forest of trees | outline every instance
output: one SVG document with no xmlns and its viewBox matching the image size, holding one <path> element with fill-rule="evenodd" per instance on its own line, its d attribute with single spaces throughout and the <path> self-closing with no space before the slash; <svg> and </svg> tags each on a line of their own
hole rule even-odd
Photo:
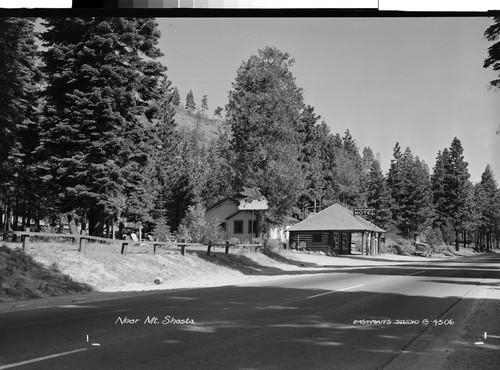
<svg viewBox="0 0 500 370">
<path fill-rule="evenodd" d="M 377 209 L 370 221 L 385 229 L 396 224 L 404 238 L 423 238 L 490 249 L 498 245 L 500 234 L 500 193 L 491 168 L 487 164 L 479 184 L 471 182 L 461 143 L 458 137 L 436 154 L 436 164 L 432 170 L 409 148 L 402 149 L 396 142 L 388 174 L 384 174 L 380 162 L 372 148 L 360 149 L 350 132 L 334 133 L 306 102 L 292 72 L 294 61 L 289 54 L 274 47 L 265 47 L 238 66 L 226 107 L 216 107 L 213 114 L 221 120 L 216 137 L 203 141 L 197 129 L 180 132 L 174 119 L 175 111 L 182 104 L 179 92 L 168 78 L 167 68 L 156 60 L 161 54 L 157 24 L 153 18 L 64 18 L 42 20 L 44 32 L 34 33 L 35 18 L 0 18 L 0 197 L 0 229 L 23 229 L 28 226 L 69 224 L 86 230 L 92 235 L 121 235 L 126 223 L 142 224 L 148 231 L 160 226 L 169 232 L 184 234 L 195 216 L 201 218 L 206 207 L 227 196 L 238 194 L 243 186 L 258 187 L 269 202 L 269 210 L 259 214 L 258 222 L 262 227 L 265 221 L 280 225 L 290 216 L 299 218 L 339 201 L 348 207 L 365 206 Z M 186 96 L 184 114 L 202 115 L 209 110 L 207 94 L 197 106 L 192 89 Z M 44 47 L 37 48 L 37 37 Z"/>
</svg>

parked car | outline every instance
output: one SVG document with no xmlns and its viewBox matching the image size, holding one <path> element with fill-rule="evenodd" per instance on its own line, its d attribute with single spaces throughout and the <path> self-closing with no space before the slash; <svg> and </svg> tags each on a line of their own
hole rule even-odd
<svg viewBox="0 0 500 370">
<path fill-rule="evenodd" d="M 431 257 L 432 255 L 432 248 L 429 244 L 423 243 L 416 243 L 415 248 L 415 250 L 413 254 L 416 255 L 427 257 Z"/>
</svg>

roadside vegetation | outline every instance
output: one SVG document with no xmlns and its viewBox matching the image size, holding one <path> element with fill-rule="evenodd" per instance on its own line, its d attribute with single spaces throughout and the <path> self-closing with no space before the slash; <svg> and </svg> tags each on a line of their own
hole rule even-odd
<svg viewBox="0 0 500 370">
<path fill-rule="evenodd" d="M 486 162 L 480 182 L 471 182 L 464 149 L 459 138 L 450 138 L 450 146 L 439 151 L 432 169 L 410 148 L 395 142 L 391 164 L 380 163 L 376 148 L 359 148 L 349 129 L 342 133 L 332 132 L 335 122 L 326 122 L 305 99 L 303 90 L 297 83 L 293 70 L 296 61 L 289 53 L 272 46 L 263 46 L 238 66 L 225 107 L 210 107 L 210 97 L 198 91 L 180 92 L 168 78 L 167 67 L 157 61 L 162 52 L 157 22 L 150 18 L 43 18 L 41 33 L 34 33 L 35 18 L 0 18 L 0 52 L 5 63 L 0 63 L 2 113 L 0 121 L 0 229 L 15 230 L 68 227 L 73 234 L 84 230 L 90 235 L 122 238 L 140 225 L 145 233 L 161 232 L 163 236 L 195 241 L 209 232 L 214 242 L 220 233 L 219 224 L 201 225 L 204 210 L 222 198 L 238 194 L 243 186 L 258 187 L 269 202 L 269 209 L 255 214 L 259 230 L 264 234 L 266 222 L 281 227 L 289 217 L 301 219 L 338 201 L 348 207 L 371 207 L 377 211 L 367 218 L 382 229 L 398 226 L 400 237 L 411 241 L 441 238 L 444 244 L 486 250 L 498 247 L 500 242 L 500 191 L 491 168 Z M 498 42 L 489 49 L 484 67 L 498 69 L 498 46 Z M 486 32 L 486 38 L 492 42 L 499 37 L 499 18 Z"/>
</svg>

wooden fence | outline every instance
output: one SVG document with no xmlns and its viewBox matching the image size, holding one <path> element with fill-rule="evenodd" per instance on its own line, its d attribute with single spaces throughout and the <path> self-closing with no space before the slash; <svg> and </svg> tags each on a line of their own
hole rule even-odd
<svg viewBox="0 0 500 370">
<path fill-rule="evenodd" d="M 30 241 L 30 237 L 39 237 L 62 238 L 73 239 L 79 244 L 78 251 L 83 253 L 87 241 L 94 241 L 112 244 L 121 244 L 121 254 L 127 254 L 129 245 L 136 246 L 142 246 L 146 245 L 151 247 L 152 254 L 156 254 L 157 248 L 163 245 L 176 247 L 180 248 L 181 253 L 184 257 L 187 246 L 196 247 L 207 247 L 207 256 L 210 256 L 213 247 L 225 247 L 225 254 L 229 254 L 229 248 L 232 247 L 255 248 L 255 252 L 262 247 L 262 244 L 230 244 L 227 240 L 225 244 L 217 244 L 210 242 L 206 245 L 198 243 L 172 242 L 148 241 L 140 241 L 113 239 L 77 234 L 65 234 L 51 233 L 31 232 L 29 228 L 24 231 L 14 231 L 0 230 L 0 236 L 3 236 L 3 240 L 7 235 L 16 235 L 21 237 L 22 249 L 25 252 Z"/>
</svg>

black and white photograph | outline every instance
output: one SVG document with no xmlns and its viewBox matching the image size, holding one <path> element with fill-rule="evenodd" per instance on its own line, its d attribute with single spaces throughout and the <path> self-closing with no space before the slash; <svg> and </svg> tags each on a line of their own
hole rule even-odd
<svg viewBox="0 0 500 370">
<path fill-rule="evenodd" d="M 347 10 L 309 11 L 197 11 L 78 9 L 0 11 L 0 369 L 500 369 L 500 12 L 439 13 Z"/>
</svg>

